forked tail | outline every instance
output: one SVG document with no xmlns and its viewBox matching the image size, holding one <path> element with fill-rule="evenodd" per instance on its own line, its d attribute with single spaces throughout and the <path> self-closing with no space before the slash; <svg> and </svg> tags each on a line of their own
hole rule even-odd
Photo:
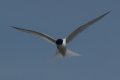
<svg viewBox="0 0 120 80">
<path fill-rule="evenodd" d="M 68 49 L 67 48 L 65 55 L 63 55 L 58 51 L 56 52 L 56 56 L 60 58 L 70 57 L 77 56 L 82 56 L 80 54 L 72 51 Z"/>
<path fill-rule="evenodd" d="M 67 48 L 66 55 L 64 56 L 69 57 L 76 56 L 80 56 L 80 54 L 72 51 L 68 49 Z"/>
</svg>

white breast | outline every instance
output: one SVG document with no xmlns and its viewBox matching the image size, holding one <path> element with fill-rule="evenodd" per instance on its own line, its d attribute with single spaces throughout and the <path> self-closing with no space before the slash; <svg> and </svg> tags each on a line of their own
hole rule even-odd
<svg viewBox="0 0 120 80">
<path fill-rule="evenodd" d="M 63 39 L 63 44 L 61 45 L 66 46 L 66 39 Z"/>
</svg>

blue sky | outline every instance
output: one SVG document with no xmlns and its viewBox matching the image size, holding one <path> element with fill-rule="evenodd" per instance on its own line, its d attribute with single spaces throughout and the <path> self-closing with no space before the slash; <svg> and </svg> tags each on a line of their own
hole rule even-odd
<svg viewBox="0 0 120 80">
<path fill-rule="evenodd" d="M 119 59 L 120 53 L 120 36 L 119 38 L 120 32 L 120 19 L 119 15 L 120 13 L 119 6 L 120 1 L 118 0 L 61 0 L 7 0 L 0 0 L 0 80 L 120 80 L 120 57 Z M 57 38 L 63 38 L 76 28 L 81 25 L 90 20 L 110 10 L 113 11 L 103 19 L 93 25 L 78 36 L 67 46 L 71 49 L 83 55 L 82 57 L 75 57 L 67 59 L 59 60 L 54 59 L 55 47 L 43 40 L 33 36 L 15 30 L 8 26 L 15 26 L 34 30 L 46 33 L 53 36 Z"/>
</svg>

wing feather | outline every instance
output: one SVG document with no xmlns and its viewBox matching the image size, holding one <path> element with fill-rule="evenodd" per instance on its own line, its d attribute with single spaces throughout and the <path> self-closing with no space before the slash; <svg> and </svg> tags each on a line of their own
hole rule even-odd
<svg viewBox="0 0 120 80">
<path fill-rule="evenodd" d="M 66 39 L 66 43 L 68 43 L 75 37 L 80 33 L 90 26 L 91 25 L 98 21 L 111 12 L 112 11 L 109 11 L 100 16 L 86 23 L 79 27 L 70 34 Z"/>
<path fill-rule="evenodd" d="M 44 33 L 37 32 L 32 30 L 24 29 L 12 26 L 11 27 L 20 31 L 33 34 L 39 36 L 44 39 L 54 44 L 55 44 L 55 42 L 56 40 L 48 35 Z"/>
</svg>

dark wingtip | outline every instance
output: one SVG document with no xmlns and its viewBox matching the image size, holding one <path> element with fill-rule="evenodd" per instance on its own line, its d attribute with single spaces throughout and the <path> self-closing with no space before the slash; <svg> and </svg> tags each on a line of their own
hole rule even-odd
<svg viewBox="0 0 120 80">
<path fill-rule="evenodd" d="M 9 26 L 15 29 L 20 29 L 14 26 Z"/>
<path fill-rule="evenodd" d="M 109 11 L 104 14 L 104 16 L 110 13 L 112 10 Z"/>
<path fill-rule="evenodd" d="M 107 12 L 100 16 L 99 18 L 102 18 L 109 14 L 111 11 L 111 10 Z"/>
<path fill-rule="evenodd" d="M 9 26 L 9 27 L 16 28 L 18 27 L 13 26 Z"/>
</svg>

